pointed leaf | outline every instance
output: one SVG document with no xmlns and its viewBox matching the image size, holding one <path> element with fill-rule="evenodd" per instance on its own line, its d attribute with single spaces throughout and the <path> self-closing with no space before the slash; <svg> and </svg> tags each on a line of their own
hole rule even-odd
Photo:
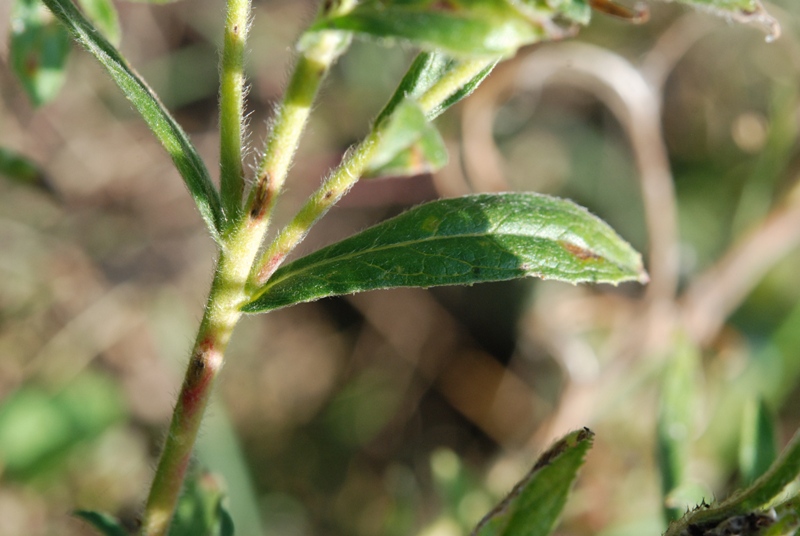
<svg viewBox="0 0 800 536">
<path fill-rule="evenodd" d="M 690 460 L 690 448 L 692 436 L 693 420 L 696 409 L 697 375 L 699 364 L 699 355 L 697 350 L 684 335 L 674 343 L 675 350 L 664 372 L 657 429 L 657 443 L 659 464 L 661 473 L 665 512 L 668 522 L 677 519 L 686 511 L 687 505 L 680 500 L 685 498 L 685 493 L 680 493 L 687 489 L 686 473 Z"/>
<path fill-rule="evenodd" d="M 413 100 L 405 99 L 396 108 L 380 129 L 381 135 L 376 151 L 366 171 L 369 176 L 410 175 L 438 169 L 447 163 L 447 151 L 439 133 L 427 119 L 423 110 Z"/>
<path fill-rule="evenodd" d="M 78 0 L 81 7 L 87 16 L 96 26 L 107 40 L 116 46 L 120 45 L 121 33 L 117 11 L 111 0 Z"/>
<path fill-rule="evenodd" d="M 800 475 L 800 431 L 798 431 L 769 470 L 756 480 L 750 487 L 733 495 L 725 500 L 707 507 L 699 507 L 670 525 L 664 536 L 677 536 L 687 533 L 696 533 L 695 528 L 701 530 L 718 525 L 729 519 L 754 513 L 766 506 L 781 493 L 785 487 Z"/>
<path fill-rule="evenodd" d="M 743 484 L 749 485 L 768 470 L 777 457 L 777 453 L 775 419 L 763 399 L 759 398 L 758 400 L 750 399 L 744 409 L 739 452 L 739 463 Z"/>
<path fill-rule="evenodd" d="M 481 521 L 472 533 L 473 536 L 548 536 L 552 531 L 561 514 L 573 483 L 588 451 L 592 444 L 594 434 L 585 427 L 583 430 L 572 432 L 556 443 L 541 456 L 529 474 L 521 482 L 516 485 L 507 498 L 498 505 Z"/>
<path fill-rule="evenodd" d="M 441 50 L 457 56 L 511 56 L 521 46 L 552 37 L 559 33 L 555 25 L 543 23 L 554 13 L 544 5 L 540 6 L 537 18 L 529 18 L 507 0 L 364 0 L 346 14 L 322 19 L 312 27 L 311 31 L 327 29 L 350 31 L 379 38 L 396 38 L 410 42 L 427 50 Z"/>
<path fill-rule="evenodd" d="M 376 126 L 390 116 L 405 99 L 416 99 L 429 89 L 454 67 L 458 65 L 459 61 L 438 52 L 422 52 L 417 56 L 391 98 L 376 120 Z M 435 119 L 448 108 L 471 94 L 489 74 L 497 63 L 496 61 L 446 99 L 441 105 L 430 111 L 427 115 L 429 120 Z"/>
<path fill-rule="evenodd" d="M 223 228 L 224 218 L 220 203 L 219 195 L 212 182 L 209 173 L 185 132 L 163 106 L 152 91 L 112 45 L 95 30 L 91 24 L 76 8 L 70 0 L 42 0 L 46 4 L 68 29 L 75 39 L 88 49 L 100 62 L 143 118 L 170 155 L 195 201 L 202 216 L 215 240 L 219 241 L 219 230 Z"/>
<path fill-rule="evenodd" d="M 117 519 L 110 515 L 100 512 L 82 510 L 78 510 L 73 514 L 82 519 L 98 530 L 101 535 L 106 536 L 129 536 L 129 534 L 120 523 Z"/>
<path fill-rule="evenodd" d="M 42 189 L 51 194 L 55 193 L 52 186 L 43 171 L 31 160 L 13 151 L 0 147 L 0 175 L 19 183 L 37 187 Z"/>
<path fill-rule="evenodd" d="M 467 284 L 532 276 L 571 282 L 601 282 L 616 283 L 632 280 L 646 281 L 639 255 L 606 224 L 582 208 L 569 201 L 533 193 L 509 193 L 476 195 L 437 201 L 422 205 L 349 238 L 284 266 L 257 292 L 257 298 L 242 308 L 248 312 L 259 312 L 329 296 L 383 288 Z"/>
<path fill-rule="evenodd" d="M 14 71 L 33 104 L 39 106 L 51 101 L 58 93 L 64 82 L 66 65 L 71 46 L 68 34 L 39 0 L 14 0 L 11 16 L 11 63 Z"/>
</svg>

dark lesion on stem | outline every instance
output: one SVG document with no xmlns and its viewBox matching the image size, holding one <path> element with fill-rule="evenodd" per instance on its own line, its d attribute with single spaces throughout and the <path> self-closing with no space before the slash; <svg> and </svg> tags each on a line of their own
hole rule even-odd
<svg viewBox="0 0 800 536">
<path fill-rule="evenodd" d="M 269 202 L 271 196 L 271 192 L 269 187 L 270 179 L 269 174 L 265 174 L 258 178 L 253 195 L 253 200 L 251 205 L 250 214 L 251 220 L 259 220 L 263 219 L 266 213 Z"/>
</svg>

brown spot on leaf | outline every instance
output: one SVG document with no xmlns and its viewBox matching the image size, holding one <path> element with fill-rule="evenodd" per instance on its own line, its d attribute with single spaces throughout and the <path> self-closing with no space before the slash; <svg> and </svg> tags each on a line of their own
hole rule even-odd
<svg viewBox="0 0 800 536">
<path fill-rule="evenodd" d="M 611 0 L 590 0 L 590 4 L 593 9 L 599 12 L 637 24 L 646 23 L 649 19 L 649 8 L 644 4 L 640 3 L 636 3 L 632 8 L 621 5 Z"/>
<path fill-rule="evenodd" d="M 595 260 L 599 260 L 603 257 L 587 249 L 572 243 L 564 241 L 560 241 L 559 243 L 565 250 L 578 259 L 582 261 Z"/>
</svg>

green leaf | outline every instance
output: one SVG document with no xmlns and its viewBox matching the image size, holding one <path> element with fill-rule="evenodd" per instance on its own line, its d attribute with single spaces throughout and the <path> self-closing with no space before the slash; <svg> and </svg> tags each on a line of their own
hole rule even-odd
<svg viewBox="0 0 800 536">
<path fill-rule="evenodd" d="M 548 536 L 552 531 L 561 514 L 573 483 L 588 451 L 592 444 L 594 435 L 589 429 L 585 429 L 570 433 L 547 450 L 538 460 L 529 474 L 515 486 L 511 493 L 480 522 L 473 532 L 472 536 Z"/>
<path fill-rule="evenodd" d="M 104 536 L 129 536 L 129 534 L 116 518 L 108 514 L 93 511 L 79 510 L 73 514 L 88 523 L 100 532 Z"/>
<path fill-rule="evenodd" d="M 758 400 L 750 399 L 744 409 L 739 452 L 739 465 L 743 483 L 749 485 L 765 472 L 775 460 L 777 456 L 777 451 L 775 425 L 775 419 L 763 399 L 759 398 Z"/>
<path fill-rule="evenodd" d="M 88 49 L 106 69 L 112 78 L 142 116 L 150 128 L 169 153 L 195 201 L 202 216 L 215 240 L 219 241 L 219 232 L 223 228 L 225 217 L 221 208 L 219 196 L 211 180 L 209 173 L 187 135 L 156 97 L 153 92 L 111 44 L 95 30 L 91 23 L 77 10 L 70 0 L 42 0 L 46 4 L 68 29 L 75 39 Z"/>
<path fill-rule="evenodd" d="M 392 287 L 451 285 L 504 280 L 532 276 L 571 282 L 599 282 L 616 283 L 632 280 L 645 281 L 647 277 L 642 267 L 640 256 L 607 225 L 584 209 L 569 201 L 533 193 L 509 193 L 505 194 L 485 194 L 435 201 L 415 208 L 336 244 L 329 246 L 280 268 L 267 283 L 256 292 L 257 297 L 242 309 L 248 312 L 265 311 L 328 296 Z"/>
<path fill-rule="evenodd" d="M 686 471 L 690 462 L 690 448 L 693 435 L 693 419 L 696 409 L 697 378 L 699 363 L 699 355 L 697 350 L 684 335 L 674 343 L 674 352 L 664 371 L 657 428 L 657 450 L 662 481 L 665 515 L 668 521 L 677 520 L 686 510 L 684 492 L 687 488 Z"/>
<path fill-rule="evenodd" d="M 0 409 L 0 462 L 5 474 L 17 478 L 24 478 L 46 468 L 49 462 L 57 461 L 72 448 L 81 442 L 97 436 L 124 416 L 124 406 L 117 385 L 106 377 L 95 374 L 83 374 L 54 396 L 37 386 L 25 386 L 5 398 Z"/>
<path fill-rule="evenodd" d="M 14 0 L 11 15 L 11 36 L 10 47 L 12 68 L 33 104 L 39 106 L 51 101 L 58 93 L 64 82 L 66 65 L 71 46 L 68 34 L 39 0 Z"/>
<path fill-rule="evenodd" d="M 108 41 L 118 47 L 121 39 L 121 30 L 116 9 L 111 0 L 78 0 L 81 7 L 89 19 L 93 22 Z"/>
<path fill-rule="evenodd" d="M 185 489 L 178 503 L 169 531 L 169 536 L 233 536 L 234 532 L 233 522 L 225 503 L 225 494 L 217 477 L 208 473 L 193 474 L 186 484 Z"/>
<path fill-rule="evenodd" d="M 780 456 L 772 465 L 769 470 L 760 477 L 748 488 L 734 494 L 725 500 L 707 507 L 699 507 L 670 525 L 664 536 L 677 536 L 687 533 L 695 534 L 699 530 L 705 530 L 719 525 L 727 520 L 740 516 L 744 516 L 757 512 L 765 507 L 778 496 L 785 487 L 800 475 L 800 431 L 798 431 L 789 443 Z"/>
<path fill-rule="evenodd" d="M 459 63 L 459 61 L 437 52 L 422 52 L 415 59 L 393 95 L 376 120 L 376 125 L 387 119 L 404 100 L 409 99 L 415 100 L 421 96 Z M 449 97 L 439 106 L 428 113 L 427 118 L 432 121 L 448 108 L 472 93 L 488 75 L 497 63 L 496 61 Z"/>
<path fill-rule="evenodd" d="M 364 0 L 346 14 L 323 19 L 312 26 L 311 31 L 324 30 L 344 30 L 380 38 L 395 38 L 410 42 L 427 50 L 440 50 L 456 56 L 512 56 L 519 47 L 554 37 L 562 33 L 554 24 L 546 24 L 542 21 L 556 14 L 544 4 L 538 9 L 536 18 L 529 17 L 507 0 Z"/>
<path fill-rule="evenodd" d="M 677 0 L 678 2 L 690 5 L 726 18 L 735 20 L 739 22 L 760 26 L 767 34 L 767 40 L 771 42 L 780 36 L 781 30 L 777 20 L 771 16 L 763 6 L 761 0 Z"/>
<path fill-rule="evenodd" d="M 367 168 L 368 176 L 411 175 L 441 169 L 447 162 L 447 152 L 444 142 L 435 127 L 428 121 L 423 110 L 414 101 L 407 99 L 399 104 L 381 128 L 381 136 L 374 156 Z"/>
<path fill-rule="evenodd" d="M 49 181 L 43 171 L 31 160 L 13 151 L 0 147 L 0 174 L 15 182 L 38 187 L 52 194 L 55 193 Z"/>
</svg>

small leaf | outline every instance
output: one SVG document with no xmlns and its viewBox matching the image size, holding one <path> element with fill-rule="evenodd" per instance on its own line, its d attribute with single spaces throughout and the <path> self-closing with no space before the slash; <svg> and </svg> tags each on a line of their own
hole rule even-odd
<svg viewBox="0 0 800 536">
<path fill-rule="evenodd" d="M 677 0 L 678 2 L 690 5 L 713 13 L 719 16 L 747 24 L 752 24 L 761 27 L 767 34 L 767 41 L 771 42 L 778 38 L 781 32 L 780 26 L 775 18 L 771 16 L 763 6 L 761 0 Z"/>
<path fill-rule="evenodd" d="M 38 187 L 51 194 L 56 193 L 43 171 L 31 160 L 13 151 L 0 147 L 0 175 L 19 183 Z"/>
<path fill-rule="evenodd" d="M 448 161 L 448 155 L 446 147 L 436 127 L 431 126 L 424 131 L 420 137 L 409 146 L 396 154 L 391 160 L 379 166 L 371 165 L 365 178 L 378 177 L 388 177 L 411 176 L 434 172 L 445 166 Z"/>
<path fill-rule="evenodd" d="M 108 514 L 93 511 L 79 510 L 73 514 L 88 523 L 97 530 L 104 536 L 129 536 L 129 534 L 116 518 Z"/>
<path fill-rule="evenodd" d="M 88 49 L 106 69 L 112 78 L 138 111 L 170 155 L 194 199 L 199 211 L 214 239 L 219 241 L 219 232 L 224 227 L 225 217 L 221 207 L 219 195 L 214 186 L 208 171 L 187 135 L 160 102 L 153 92 L 111 44 L 97 32 L 90 22 L 79 12 L 70 0 L 42 0 L 68 29 L 75 39 Z"/>
<path fill-rule="evenodd" d="M 739 463 L 743 484 L 748 485 L 766 472 L 777 456 L 775 420 L 762 398 L 757 399 L 751 399 L 745 407 L 743 414 L 743 418 L 739 452 Z"/>
<path fill-rule="evenodd" d="M 399 104 L 380 129 L 381 135 L 376 152 L 367 168 L 368 176 L 407 175 L 418 174 L 427 171 L 434 171 L 444 166 L 447 162 L 447 152 L 444 143 L 435 127 L 429 122 L 423 111 L 414 101 L 407 99 Z"/>
<path fill-rule="evenodd" d="M 376 120 L 376 126 L 388 118 L 405 99 L 417 99 L 460 62 L 437 52 L 422 52 L 415 59 L 393 95 Z M 435 119 L 448 108 L 472 93 L 488 75 L 497 63 L 495 62 L 446 99 L 442 104 L 429 112 L 427 116 L 429 120 Z"/>
<path fill-rule="evenodd" d="M 531 471 L 521 482 L 516 485 L 509 495 L 486 516 L 472 532 L 472 536 L 548 536 L 552 531 L 561 514 L 573 483 L 588 451 L 592 444 L 594 435 L 589 429 L 585 429 L 570 433 L 551 447 L 540 457 Z"/>
<path fill-rule="evenodd" d="M 169 536 L 233 536 L 234 532 L 233 522 L 225 503 L 225 494 L 217 477 L 208 473 L 201 473 L 190 476 L 186 484 L 185 489 L 178 503 L 169 531 Z"/>
<path fill-rule="evenodd" d="M 68 34 L 39 0 L 14 0 L 11 16 L 11 39 L 10 46 L 12 68 L 35 107 L 43 105 L 55 98 L 64 83 L 66 65 L 71 46 Z"/>
<path fill-rule="evenodd" d="M 115 46 L 119 46 L 121 38 L 121 30 L 116 9 L 111 0 L 78 0 L 81 7 L 88 17 L 97 27 L 106 39 Z"/>
<path fill-rule="evenodd" d="M 685 490 L 695 488 L 688 486 L 686 471 L 690 461 L 690 448 L 692 439 L 693 419 L 696 409 L 697 375 L 699 360 L 698 351 L 685 336 L 674 343 L 675 350 L 664 372 L 657 428 L 657 445 L 665 512 L 668 522 L 677 519 L 686 511 L 687 505 L 680 500 L 686 497 Z"/>
<path fill-rule="evenodd" d="M 690 526 L 699 530 L 719 525 L 726 520 L 740 516 L 746 516 L 764 508 L 782 492 L 785 487 L 800 475 L 800 431 L 798 431 L 772 466 L 748 488 L 734 494 L 725 500 L 707 507 L 700 507 L 688 513 L 679 520 L 670 524 L 664 536 L 678 536 L 688 532 L 695 533 L 689 530 Z"/>
<path fill-rule="evenodd" d="M 427 50 L 441 50 L 456 56 L 511 56 L 521 46 L 554 37 L 562 33 L 555 24 L 547 24 L 543 21 L 556 14 L 545 5 L 540 5 L 536 18 L 529 18 L 507 0 L 364 0 L 346 14 L 323 19 L 311 27 L 311 31 L 324 30 L 344 30 L 380 38 L 396 38 L 410 42 Z"/>
<path fill-rule="evenodd" d="M 336 244 L 329 246 L 280 268 L 267 283 L 256 292 L 256 298 L 242 308 L 248 312 L 260 312 L 330 296 L 384 288 L 465 284 L 533 276 L 572 282 L 604 282 L 616 284 L 623 281 L 647 279 L 639 255 L 606 224 L 582 208 L 569 201 L 533 193 L 508 193 L 504 194 L 484 194 L 436 201 L 417 207 Z"/>
</svg>

